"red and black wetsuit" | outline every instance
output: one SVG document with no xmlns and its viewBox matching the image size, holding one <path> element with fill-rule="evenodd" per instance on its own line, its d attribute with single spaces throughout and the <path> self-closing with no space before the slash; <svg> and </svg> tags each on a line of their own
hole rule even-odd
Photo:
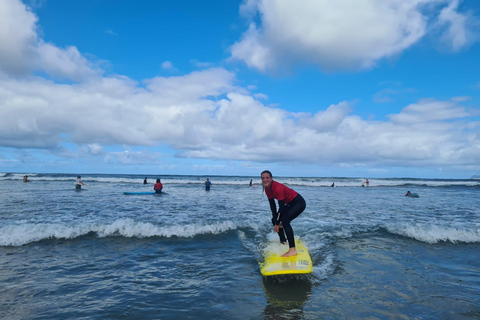
<svg viewBox="0 0 480 320">
<path fill-rule="evenodd" d="M 287 239 L 290 248 L 295 247 L 294 233 L 290 223 L 293 220 L 304 211 L 306 207 L 306 203 L 303 197 L 295 191 L 282 184 L 272 180 L 270 186 L 265 189 L 272 213 L 272 221 L 273 225 L 278 225 L 282 222 L 282 227 L 279 232 L 280 241 L 284 244 Z M 278 214 L 274 200 L 277 199 L 279 206 Z"/>
</svg>

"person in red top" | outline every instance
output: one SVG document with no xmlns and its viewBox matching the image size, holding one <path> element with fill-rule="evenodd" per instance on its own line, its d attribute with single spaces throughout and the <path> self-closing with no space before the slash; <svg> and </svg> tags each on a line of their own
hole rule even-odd
<svg viewBox="0 0 480 320">
<path fill-rule="evenodd" d="M 160 179 L 157 179 L 156 182 L 155 186 L 154 184 L 154 189 L 156 193 L 161 193 L 163 188 L 163 186 L 161 182 L 160 183 Z"/>
<path fill-rule="evenodd" d="M 294 233 L 292 228 L 290 222 L 300 215 L 306 209 L 306 203 L 303 197 L 295 191 L 280 183 L 273 180 L 273 177 L 270 171 L 266 170 L 261 173 L 262 185 L 269 201 L 272 214 L 272 222 L 274 226 L 274 231 L 279 234 L 280 242 L 285 243 L 288 239 L 289 251 L 281 256 L 285 257 L 297 255 L 295 244 Z M 277 199 L 279 210 L 277 211 L 274 199 Z"/>
</svg>

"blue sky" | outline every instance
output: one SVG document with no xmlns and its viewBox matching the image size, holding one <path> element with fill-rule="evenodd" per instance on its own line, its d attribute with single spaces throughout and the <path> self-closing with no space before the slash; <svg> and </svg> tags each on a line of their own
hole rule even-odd
<svg viewBox="0 0 480 320">
<path fill-rule="evenodd" d="M 136 173 L 141 174 L 258 175 L 264 168 L 282 176 L 320 176 L 466 178 L 480 174 L 480 3 L 475 0 L 362 0 L 240 1 L 119 1 L 3 0 L 0 4 L 0 171 L 28 173 L 52 172 L 69 173 Z"/>
</svg>

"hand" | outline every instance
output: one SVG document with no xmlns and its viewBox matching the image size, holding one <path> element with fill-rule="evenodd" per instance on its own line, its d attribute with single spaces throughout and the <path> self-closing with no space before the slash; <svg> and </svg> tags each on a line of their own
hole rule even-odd
<svg viewBox="0 0 480 320">
<path fill-rule="evenodd" d="M 279 225 L 275 225 L 274 228 L 274 232 L 278 233 L 279 231 L 280 226 Z"/>
</svg>

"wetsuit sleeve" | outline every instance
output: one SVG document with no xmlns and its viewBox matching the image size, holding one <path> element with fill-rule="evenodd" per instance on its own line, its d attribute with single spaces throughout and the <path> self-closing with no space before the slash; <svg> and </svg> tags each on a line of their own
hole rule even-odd
<svg viewBox="0 0 480 320">
<path fill-rule="evenodd" d="M 275 199 L 269 199 L 270 208 L 273 216 L 274 215 L 276 214 L 276 206 L 274 200 Z"/>
<path fill-rule="evenodd" d="M 278 200 L 279 208 L 278 214 L 276 215 L 275 220 L 275 225 L 279 225 L 281 221 L 281 217 L 284 211 L 286 206 L 285 205 L 285 201 L 283 200 Z"/>
</svg>

